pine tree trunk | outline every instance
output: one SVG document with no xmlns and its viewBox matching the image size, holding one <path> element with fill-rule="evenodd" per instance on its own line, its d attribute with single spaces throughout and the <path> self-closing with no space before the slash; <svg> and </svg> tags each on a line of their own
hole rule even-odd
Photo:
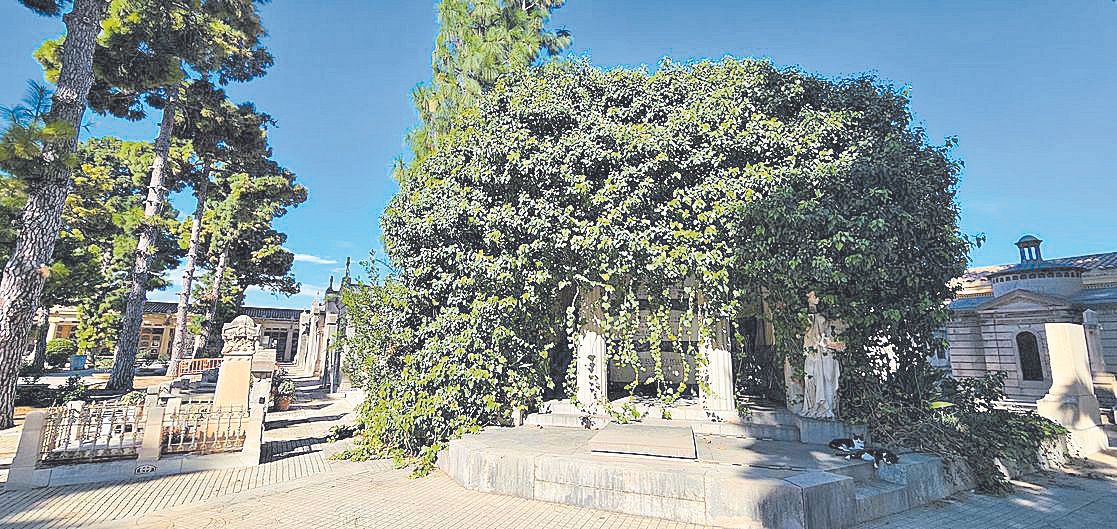
<svg viewBox="0 0 1117 529">
<path fill-rule="evenodd" d="M 28 182 L 26 203 L 21 213 L 21 229 L 11 255 L 0 276 L 0 430 L 13 426 L 15 391 L 22 354 L 26 349 L 29 328 L 45 282 L 43 267 L 51 258 L 62 222 L 61 216 L 65 200 L 72 185 L 71 170 L 64 161 L 74 153 L 88 93 L 93 80 L 92 61 L 96 38 L 101 29 L 100 23 L 107 11 L 108 0 L 74 0 L 72 11 L 63 17 L 68 33 L 62 51 L 62 65 L 54 93 L 48 121 L 64 121 L 72 127 L 75 133 L 44 145 L 44 162 L 42 174 Z"/>
<path fill-rule="evenodd" d="M 42 371 L 45 367 L 45 360 L 47 340 L 47 335 L 49 331 L 49 318 L 51 307 L 41 307 L 39 310 L 40 321 L 39 321 L 33 358 L 31 364 L 32 369 L 37 372 Z"/>
<path fill-rule="evenodd" d="M 214 322 L 219 304 L 221 288 L 228 258 L 228 246 L 222 248 L 217 266 L 214 270 L 214 278 L 210 294 L 210 305 L 207 309 L 203 322 L 201 331 L 195 339 L 193 356 L 196 358 L 202 356 L 211 337 L 210 335 L 215 331 Z"/>
<path fill-rule="evenodd" d="M 197 204 L 191 229 L 191 233 L 185 267 L 183 272 L 182 289 L 179 295 L 176 317 L 175 339 L 172 345 L 172 349 L 168 371 L 168 375 L 172 377 L 178 376 L 178 364 L 185 356 L 188 346 L 188 323 L 190 298 L 201 234 L 201 230 L 209 182 L 207 173 L 196 189 Z"/>
<path fill-rule="evenodd" d="M 140 231 L 131 278 L 131 283 L 120 333 L 117 340 L 113 366 L 107 388 L 113 390 L 132 390 L 133 372 L 141 328 L 155 242 L 159 234 L 159 219 L 166 201 L 166 179 L 169 172 L 168 162 L 170 145 L 173 133 L 179 86 L 173 85 L 166 88 L 166 103 L 154 149 L 154 159 L 145 204 L 144 221 Z"/>
</svg>

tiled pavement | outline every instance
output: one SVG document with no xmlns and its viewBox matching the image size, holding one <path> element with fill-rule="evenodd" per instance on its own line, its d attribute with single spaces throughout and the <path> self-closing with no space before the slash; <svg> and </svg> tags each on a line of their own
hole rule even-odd
<svg viewBox="0 0 1117 529">
<path fill-rule="evenodd" d="M 423 479 L 410 479 L 406 470 L 393 469 L 385 462 L 357 463 L 327 461 L 319 451 L 326 430 L 348 411 L 348 403 L 305 392 L 296 409 L 269 417 L 267 463 L 247 469 L 207 472 L 135 482 L 57 488 L 0 494 L 0 527 L 17 529 L 68 527 L 99 529 L 255 529 L 459 528 L 468 529 L 527 528 L 531 529 L 694 528 L 698 526 L 465 490 L 439 471 Z M 1018 493 L 1002 498 L 966 494 L 864 525 L 857 529 L 958 528 L 1066 529 L 1079 528 L 1117 528 L 1117 457 L 1107 462 L 1110 476 L 1098 471 L 1093 479 L 1060 475 L 1034 475 L 1018 484 Z"/>
<path fill-rule="evenodd" d="M 917 528 L 974 529 L 1117 529 L 1117 479 L 1103 477 L 1092 479 L 1056 474 L 1026 476 L 1024 480 L 1016 482 L 1017 492 L 1005 498 L 965 493 L 919 508 L 861 525 L 857 529 L 902 529 Z"/>
<path fill-rule="evenodd" d="M 419 480 L 407 478 L 407 471 L 390 469 L 365 470 L 345 477 L 304 484 L 291 483 L 258 489 L 246 494 L 222 498 L 215 502 L 154 513 L 120 523 L 99 526 L 95 529 L 169 529 L 254 528 L 285 529 L 332 528 L 340 529 L 377 528 L 533 529 L 698 528 L 697 526 L 465 490 L 439 471 Z M 1117 528 L 1117 479 L 1035 475 L 1017 484 L 1021 492 L 1002 498 L 967 494 L 898 515 L 861 525 L 858 529 L 994 529 L 1001 528 L 1026 529 Z"/>
<path fill-rule="evenodd" d="M 425 478 L 410 479 L 406 470 L 384 469 L 363 472 L 349 477 L 303 485 L 294 484 L 258 490 L 240 497 L 229 497 L 213 503 L 155 513 L 121 523 L 97 526 L 96 529 L 211 529 L 215 528 L 324 529 L 390 528 L 395 529 L 452 528 L 479 528 L 568 529 L 582 528 L 625 529 L 697 529 L 698 526 L 522 499 L 515 497 L 481 493 L 463 489 L 444 474 L 437 472 Z"/>
<path fill-rule="evenodd" d="M 385 468 L 384 464 L 352 464 L 328 461 L 320 448 L 330 427 L 338 422 L 353 408 L 345 400 L 332 400 L 308 388 L 310 381 L 300 381 L 299 399 L 288 412 L 270 412 L 265 428 L 264 462 L 254 467 L 208 471 L 149 479 L 0 492 L 0 527 L 25 529 L 80 527 L 105 521 L 119 520 L 178 506 L 213 501 L 218 498 L 276 484 L 312 480 L 314 476 L 336 479 L 368 468 Z"/>
</svg>

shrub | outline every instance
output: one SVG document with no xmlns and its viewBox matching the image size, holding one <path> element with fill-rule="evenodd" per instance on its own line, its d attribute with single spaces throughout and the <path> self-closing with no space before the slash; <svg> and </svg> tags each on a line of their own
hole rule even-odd
<svg viewBox="0 0 1117 529">
<path fill-rule="evenodd" d="M 55 391 L 55 401 L 59 404 L 71 401 L 84 401 L 88 396 L 88 389 L 83 382 L 81 376 L 75 375 L 67 378 L 66 383 Z"/>
<path fill-rule="evenodd" d="M 21 365 L 18 374 L 19 378 L 37 378 L 44 370 L 39 368 L 30 363 L 26 363 Z"/>
<path fill-rule="evenodd" d="M 50 365 L 57 368 L 65 366 L 69 361 L 71 356 L 77 354 L 77 345 L 74 341 L 67 339 L 53 339 L 47 342 L 46 351 L 46 362 Z"/>
<path fill-rule="evenodd" d="M 294 381 L 288 379 L 283 381 L 277 386 L 276 393 L 277 397 L 294 397 L 296 390 L 296 386 Z"/>
<path fill-rule="evenodd" d="M 118 402 L 123 405 L 141 405 L 145 403 L 146 397 L 146 392 L 137 390 L 127 393 L 119 398 Z"/>
<path fill-rule="evenodd" d="M 923 398 L 913 399 L 911 394 L 899 391 L 897 387 L 886 388 L 869 419 L 875 441 L 937 454 L 949 461 L 965 461 L 972 470 L 980 492 L 997 494 L 1011 492 L 1013 487 L 996 462 L 1010 460 L 1025 464 L 1039 465 L 1040 448 L 1044 442 L 1067 434 L 1066 429 L 1031 411 L 1017 411 L 996 407 L 1004 398 L 1005 373 L 1001 372 L 978 378 L 953 379 L 929 367 L 924 379 L 928 382 L 928 389 Z"/>
</svg>

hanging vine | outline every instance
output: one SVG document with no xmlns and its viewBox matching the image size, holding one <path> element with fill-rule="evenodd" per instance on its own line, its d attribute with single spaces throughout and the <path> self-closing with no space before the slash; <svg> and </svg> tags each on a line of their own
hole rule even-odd
<svg viewBox="0 0 1117 529">
<path fill-rule="evenodd" d="M 405 166 L 399 194 L 388 205 L 381 222 L 393 275 L 347 294 L 355 325 L 350 368 L 367 387 L 362 450 L 413 457 L 428 465 L 447 438 L 505 420 L 518 410 L 536 410 L 545 398 L 572 397 L 575 374 L 572 359 L 579 337 L 585 291 L 602 289 L 596 306 L 612 364 L 637 375 L 623 390 L 630 394 L 641 384 L 653 385 L 662 400 L 677 399 L 707 361 L 702 354 L 675 379 L 664 362 L 665 353 L 698 352 L 716 325 L 758 315 L 771 325 L 775 361 L 802 353 L 806 292 L 816 291 L 827 316 L 848 323 L 842 362 L 842 414 L 851 419 L 867 418 L 883 380 L 916 390 L 927 355 L 943 345 L 932 334 L 945 320 L 949 280 L 963 271 L 967 246 L 958 232 L 954 195 L 960 164 L 949 157 L 952 142 L 932 146 L 912 120 L 905 92 L 870 77 L 830 80 L 754 59 L 681 65 L 665 61 L 654 73 L 629 69 L 602 71 L 583 62 L 555 62 L 502 78 L 479 104 L 457 116 L 430 154 Z M 641 366 L 638 343 L 654 361 L 649 374 Z"/>
</svg>

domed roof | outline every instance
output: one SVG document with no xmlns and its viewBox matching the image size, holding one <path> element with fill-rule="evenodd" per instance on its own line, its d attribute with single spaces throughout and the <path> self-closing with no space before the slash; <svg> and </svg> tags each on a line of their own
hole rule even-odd
<svg viewBox="0 0 1117 529">
<path fill-rule="evenodd" d="M 1016 244 L 1019 245 L 1029 243 L 1036 243 L 1043 242 L 1035 236 L 1028 234 L 1026 234 L 1018 240 Z"/>
</svg>

